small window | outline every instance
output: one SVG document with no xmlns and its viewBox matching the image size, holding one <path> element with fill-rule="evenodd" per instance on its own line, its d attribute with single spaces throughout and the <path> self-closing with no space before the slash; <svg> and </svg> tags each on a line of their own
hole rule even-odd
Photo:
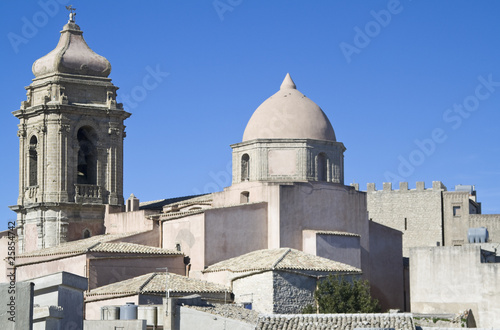
<svg viewBox="0 0 500 330">
<path fill-rule="evenodd" d="M 240 203 L 249 203 L 249 192 L 247 191 L 243 191 L 240 195 Z"/>
<path fill-rule="evenodd" d="M 317 180 L 320 181 L 327 181 L 328 179 L 328 161 L 326 156 L 324 153 L 320 153 L 317 157 Z"/>
<path fill-rule="evenodd" d="M 29 149 L 29 161 L 28 159 L 29 165 L 29 174 L 28 172 L 29 177 L 28 182 L 29 180 L 29 186 L 35 186 L 38 184 L 37 177 L 38 163 L 37 144 L 37 140 L 36 136 L 32 136 L 30 140 Z"/>
<path fill-rule="evenodd" d="M 461 207 L 459 206 L 453 206 L 453 216 L 457 217 L 460 216 L 461 216 Z"/>
<path fill-rule="evenodd" d="M 242 157 L 241 162 L 241 181 L 247 181 L 249 180 L 250 170 L 249 154 L 244 154 Z"/>
<path fill-rule="evenodd" d="M 77 133 L 77 137 L 79 148 L 78 152 L 77 175 L 77 184 L 90 184 L 95 185 L 97 182 L 97 150 L 95 144 L 96 140 L 95 135 L 95 131 L 90 127 L 85 126 L 79 129 Z"/>
<path fill-rule="evenodd" d="M 91 233 L 89 229 L 85 229 L 83 233 L 83 238 L 87 238 L 91 237 Z"/>
</svg>

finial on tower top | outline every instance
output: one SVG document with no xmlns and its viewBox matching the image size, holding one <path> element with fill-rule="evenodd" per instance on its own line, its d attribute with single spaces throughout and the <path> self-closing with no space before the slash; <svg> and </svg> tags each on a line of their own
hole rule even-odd
<svg viewBox="0 0 500 330">
<path fill-rule="evenodd" d="M 76 15 L 75 10 L 76 12 L 76 8 L 72 8 L 74 7 L 71 5 L 67 6 L 66 7 L 66 8 L 69 12 L 70 10 L 69 18 L 69 22 L 75 23 L 74 22 L 74 18 Z"/>
</svg>

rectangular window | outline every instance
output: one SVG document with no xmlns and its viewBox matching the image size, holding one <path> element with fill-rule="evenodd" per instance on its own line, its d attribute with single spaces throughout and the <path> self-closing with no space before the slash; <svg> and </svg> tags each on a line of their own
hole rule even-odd
<svg viewBox="0 0 500 330">
<path fill-rule="evenodd" d="M 461 216 L 461 207 L 459 206 L 453 206 L 453 216 Z"/>
</svg>

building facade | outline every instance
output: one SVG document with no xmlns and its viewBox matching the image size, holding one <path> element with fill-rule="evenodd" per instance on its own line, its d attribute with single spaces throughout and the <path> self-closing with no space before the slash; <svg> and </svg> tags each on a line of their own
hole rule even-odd
<svg viewBox="0 0 500 330">
<path fill-rule="evenodd" d="M 403 232 L 403 255 L 409 258 L 409 249 L 413 247 L 432 246 L 454 246 L 468 244 L 468 229 L 485 227 L 489 234 L 489 242 L 500 242 L 500 214 L 481 215 L 481 205 L 477 200 L 477 196 L 475 188 L 469 185 L 455 185 L 455 191 L 448 191 L 445 185 L 439 181 L 434 181 L 431 188 L 426 188 L 424 182 L 416 182 L 416 189 L 409 189 L 407 182 L 401 182 L 398 190 L 393 190 L 391 183 L 383 183 L 383 190 L 376 190 L 374 183 L 368 183 L 367 188 L 367 206 L 370 220 Z"/>
</svg>

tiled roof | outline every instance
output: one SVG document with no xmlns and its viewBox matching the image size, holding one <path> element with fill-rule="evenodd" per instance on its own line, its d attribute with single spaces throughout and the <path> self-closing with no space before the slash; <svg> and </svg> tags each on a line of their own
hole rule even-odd
<svg viewBox="0 0 500 330">
<path fill-rule="evenodd" d="M 327 235 L 343 236 L 356 237 L 360 237 L 360 235 L 358 234 L 346 232 L 338 231 L 316 231 L 316 234 Z"/>
<path fill-rule="evenodd" d="M 180 275 L 168 273 L 168 282 L 165 273 L 150 273 L 126 280 L 107 285 L 88 291 L 86 295 L 89 300 L 97 299 L 97 296 L 108 295 L 119 296 L 143 293 L 154 293 L 165 294 L 165 287 L 167 282 L 168 290 L 172 293 L 222 293 L 228 291 L 224 286 L 217 284 Z"/>
<path fill-rule="evenodd" d="M 199 311 L 216 315 L 227 318 L 236 320 L 256 325 L 259 317 L 259 313 L 254 310 L 250 310 L 239 306 L 235 304 L 211 304 L 207 306 L 189 306 L 187 305 L 183 307 L 194 309 Z"/>
<path fill-rule="evenodd" d="M 90 252 L 128 253 L 161 254 L 183 254 L 177 251 L 147 246 L 138 244 L 121 242 L 111 242 L 129 236 L 137 234 L 138 233 L 128 233 L 126 234 L 116 234 L 98 235 L 85 239 L 63 243 L 57 246 L 27 252 L 19 255 L 18 258 L 25 258 L 46 256 L 59 255 L 72 255 Z"/>
<path fill-rule="evenodd" d="M 94 252 L 122 253 L 127 253 L 150 254 L 173 255 L 177 254 L 182 256 L 182 252 L 174 250 L 165 249 L 157 247 L 153 247 L 149 246 L 132 243 L 122 242 L 116 243 L 102 243 L 89 249 L 89 251 Z"/>
<path fill-rule="evenodd" d="M 300 330 L 305 329 L 316 330 L 349 330 L 357 328 L 392 328 L 398 330 L 416 330 L 415 325 L 411 314 L 407 313 L 390 314 L 386 313 L 384 314 L 312 314 L 290 315 L 277 314 L 273 315 L 261 315 L 257 323 L 256 329 L 261 330 L 268 330 L 295 329 Z"/>
<path fill-rule="evenodd" d="M 208 196 L 206 195 L 191 195 L 189 196 L 177 197 L 173 198 L 156 200 L 152 201 L 141 202 L 139 205 L 140 210 L 145 209 L 162 210 L 163 207 L 167 205 L 177 203 L 184 202 L 192 200 L 195 200 L 201 197 Z"/>
<path fill-rule="evenodd" d="M 241 256 L 222 261 L 206 268 L 203 272 L 212 272 L 225 271 L 240 272 L 264 270 L 300 270 L 323 271 L 350 272 L 361 273 L 360 269 L 343 263 L 320 257 L 289 248 L 280 248 L 278 249 L 267 249 L 254 251 Z"/>
</svg>

